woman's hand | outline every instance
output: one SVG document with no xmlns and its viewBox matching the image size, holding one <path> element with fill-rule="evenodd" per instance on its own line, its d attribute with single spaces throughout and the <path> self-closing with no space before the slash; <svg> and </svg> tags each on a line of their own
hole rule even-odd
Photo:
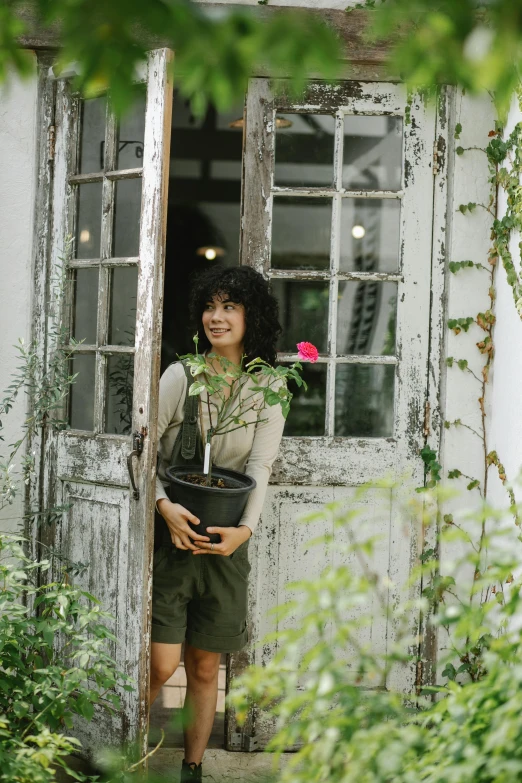
<svg viewBox="0 0 522 783">
<path fill-rule="evenodd" d="M 247 525 L 241 525 L 238 527 L 208 527 L 206 532 L 219 534 L 221 537 L 221 542 L 216 544 L 206 543 L 202 543 L 194 550 L 194 555 L 203 554 L 212 554 L 229 556 L 243 543 L 251 536 L 252 532 Z"/>
<path fill-rule="evenodd" d="M 210 537 L 200 535 L 191 529 L 188 523 L 189 521 L 195 525 L 200 524 L 200 520 L 180 504 L 172 502 L 165 498 L 158 500 L 157 506 L 159 513 L 164 519 L 169 529 L 172 541 L 176 548 L 186 550 L 197 550 L 198 548 L 192 541 L 204 542 L 208 542 Z"/>
</svg>

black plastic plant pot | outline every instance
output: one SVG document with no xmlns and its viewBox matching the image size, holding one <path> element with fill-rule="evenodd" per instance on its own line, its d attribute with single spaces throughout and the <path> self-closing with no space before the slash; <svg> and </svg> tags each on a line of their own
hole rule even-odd
<svg viewBox="0 0 522 783">
<path fill-rule="evenodd" d="M 209 487 L 183 480 L 182 476 L 189 474 L 203 475 L 202 465 L 187 465 L 170 467 L 166 471 L 170 486 L 170 499 L 186 508 L 200 520 L 200 525 L 190 525 L 194 531 L 202 535 L 208 535 L 211 543 L 220 543 L 221 537 L 217 534 L 206 534 L 206 528 L 215 526 L 220 527 L 230 527 L 238 525 L 247 502 L 249 494 L 256 486 L 256 481 L 248 475 L 236 471 L 212 466 L 212 479 L 222 479 L 226 484 L 225 488 Z"/>
</svg>

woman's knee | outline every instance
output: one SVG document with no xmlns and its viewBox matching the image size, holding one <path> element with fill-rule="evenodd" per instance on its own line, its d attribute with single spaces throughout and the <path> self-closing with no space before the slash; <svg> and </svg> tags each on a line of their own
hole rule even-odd
<svg viewBox="0 0 522 783">
<path fill-rule="evenodd" d="M 187 677 L 196 680 L 202 684 L 210 684 L 217 678 L 218 674 L 221 655 L 218 653 L 213 653 L 193 648 L 189 653 L 186 649 L 185 658 L 185 666 Z"/>
<path fill-rule="evenodd" d="M 150 674 L 152 683 L 165 683 L 175 672 L 179 664 L 180 658 L 179 650 L 173 648 L 179 645 L 157 645 L 153 643 L 151 657 L 151 670 Z"/>
</svg>

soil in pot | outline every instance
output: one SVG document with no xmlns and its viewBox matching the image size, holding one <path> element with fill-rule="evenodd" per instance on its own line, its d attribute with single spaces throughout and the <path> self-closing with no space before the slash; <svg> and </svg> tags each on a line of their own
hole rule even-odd
<svg viewBox="0 0 522 783">
<path fill-rule="evenodd" d="M 182 475 L 182 473 L 178 478 L 189 483 L 201 486 L 207 486 L 205 475 L 191 474 Z M 216 478 L 212 477 L 210 486 L 214 488 L 231 489 L 236 486 L 230 482 L 226 482 L 223 478 Z"/>
</svg>

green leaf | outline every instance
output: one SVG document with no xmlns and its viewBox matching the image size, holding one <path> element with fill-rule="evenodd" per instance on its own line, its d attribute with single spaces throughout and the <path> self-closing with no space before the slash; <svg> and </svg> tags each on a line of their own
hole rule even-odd
<svg viewBox="0 0 522 783">
<path fill-rule="evenodd" d="M 447 663 L 445 668 L 442 672 L 442 676 L 447 678 L 451 680 L 455 679 L 457 673 L 455 668 L 453 664 L 449 663 Z"/>
<path fill-rule="evenodd" d="M 197 396 L 201 394 L 201 392 L 205 391 L 207 390 L 207 386 L 206 384 L 194 382 L 190 387 L 189 390 L 189 396 Z"/>
<path fill-rule="evenodd" d="M 456 123 L 455 127 L 454 136 L 455 139 L 459 139 L 462 132 L 462 125 L 459 121 L 459 123 Z"/>
<path fill-rule="evenodd" d="M 469 260 L 465 260 L 461 261 L 453 261 L 449 262 L 449 268 L 452 273 L 456 273 L 461 270 L 465 268 L 475 267 L 477 265 L 473 261 Z"/>
</svg>

